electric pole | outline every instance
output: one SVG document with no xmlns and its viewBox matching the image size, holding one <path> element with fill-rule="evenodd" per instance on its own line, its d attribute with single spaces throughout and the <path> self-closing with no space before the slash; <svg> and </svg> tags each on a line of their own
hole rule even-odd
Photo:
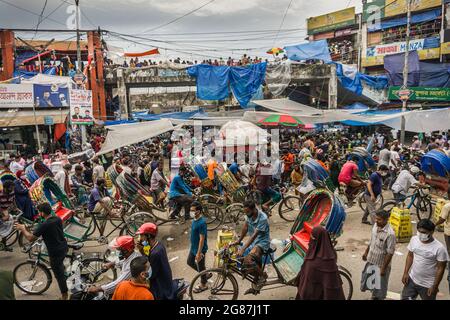
<svg viewBox="0 0 450 320">
<path fill-rule="evenodd" d="M 79 16 L 79 0 L 75 0 L 76 8 L 76 23 L 77 45 L 77 57 L 76 76 L 78 77 L 82 77 L 82 66 L 81 53 L 80 40 L 79 21 L 80 17 Z M 85 149 L 83 148 L 87 141 L 86 133 L 86 129 L 85 125 L 80 125 L 81 135 L 81 140 L 82 144 L 81 149 Z M 80 88 L 80 86 L 77 87 Z"/>
<path fill-rule="evenodd" d="M 408 65 L 409 53 L 410 35 L 411 13 L 411 0 L 406 0 L 407 4 L 407 19 L 406 40 L 403 75 L 403 87 L 402 89 L 406 90 L 408 85 L 408 76 L 409 70 Z M 402 115 L 401 120 L 401 130 L 400 142 L 403 146 L 405 142 L 405 134 L 406 120 L 404 115 Z M 403 99 L 402 104 L 402 113 L 406 112 L 407 108 L 408 99 Z"/>
</svg>

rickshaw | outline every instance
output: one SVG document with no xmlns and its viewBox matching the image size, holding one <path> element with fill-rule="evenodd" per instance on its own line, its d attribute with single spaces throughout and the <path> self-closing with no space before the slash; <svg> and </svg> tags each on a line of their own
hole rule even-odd
<svg viewBox="0 0 450 320">
<path fill-rule="evenodd" d="M 338 243 L 336 239 L 342 234 L 343 226 L 346 216 L 345 210 L 339 198 L 326 188 L 312 191 L 307 197 L 290 231 L 290 241 L 278 258 L 272 257 L 276 249 L 271 248 L 263 255 L 263 271 L 269 261 L 272 265 L 277 275 L 273 279 L 269 277 L 262 288 L 256 285 L 256 279 L 242 268 L 240 260 L 235 258 L 235 248 L 227 245 L 215 253 L 220 262 L 219 267 L 202 271 L 191 282 L 189 294 L 193 300 L 212 300 L 227 299 L 236 300 L 239 296 L 239 285 L 234 273 L 251 282 L 254 294 L 258 294 L 262 291 L 288 286 L 296 286 L 297 279 L 307 252 L 312 231 L 314 227 L 321 225 L 328 231 L 334 244 Z M 339 265 L 339 273 L 343 282 L 343 288 L 346 299 L 351 299 L 353 292 L 353 286 L 350 271 Z M 193 289 L 200 283 L 201 277 L 206 275 L 210 277 L 208 289 L 199 293 L 194 293 Z"/>
<path fill-rule="evenodd" d="M 347 157 L 347 161 L 355 157 L 359 160 L 357 160 L 358 171 L 360 178 L 365 181 L 369 179 L 371 173 L 375 170 L 376 164 L 373 158 L 369 152 L 365 148 L 361 147 L 354 147 Z M 364 183 L 354 198 L 357 202 L 362 211 L 366 211 L 367 207 L 366 201 L 364 196 L 365 192 L 366 185 Z M 349 190 L 346 186 L 345 188 L 341 186 L 339 192 L 348 206 L 351 207 L 351 203 L 348 192 Z M 378 210 L 384 205 L 384 199 L 382 193 L 377 197 L 375 206 Z"/>
<path fill-rule="evenodd" d="M 27 179 L 31 185 L 35 183 L 37 180 L 45 175 L 52 177 L 54 176 L 52 172 L 43 162 L 39 161 L 35 161 L 30 164 L 25 168 L 25 172 Z"/>
</svg>

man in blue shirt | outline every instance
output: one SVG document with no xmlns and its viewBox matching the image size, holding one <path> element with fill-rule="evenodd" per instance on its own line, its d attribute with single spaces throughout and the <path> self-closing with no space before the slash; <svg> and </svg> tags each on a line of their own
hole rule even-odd
<svg viewBox="0 0 450 320">
<path fill-rule="evenodd" d="M 187 264 L 191 267 L 198 272 L 202 272 L 206 269 L 205 264 L 205 256 L 207 252 L 208 248 L 207 241 L 207 226 L 206 221 L 202 215 L 202 207 L 199 202 L 195 201 L 192 205 L 195 211 L 195 215 L 194 220 L 192 223 L 190 240 L 191 242 L 191 246 L 189 254 L 187 260 Z M 193 289 L 194 293 L 199 293 L 204 291 L 208 289 L 207 285 L 207 281 L 212 275 L 212 274 L 201 276 L 201 284 Z"/>
<path fill-rule="evenodd" d="M 367 183 L 367 187 L 364 196 L 366 201 L 367 207 L 365 211 L 362 219 L 362 223 L 372 225 L 375 221 L 376 203 L 377 199 L 382 192 L 383 179 L 389 172 L 389 168 L 383 164 L 379 166 L 378 170 L 371 174 Z M 371 223 L 367 219 L 370 213 Z"/>
<path fill-rule="evenodd" d="M 231 245 L 239 245 L 248 233 L 250 237 L 239 250 L 236 257 L 242 257 L 247 249 L 250 250 L 249 254 L 244 257 L 243 266 L 246 271 L 254 276 L 257 284 L 260 289 L 263 286 L 267 278 L 267 274 L 262 269 L 262 258 L 270 250 L 270 231 L 268 219 L 266 214 L 256 208 L 255 202 L 251 200 L 247 200 L 244 204 L 244 211 L 246 215 L 246 220 L 239 239 Z M 256 294 L 260 290 L 251 288 L 244 293 L 247 294 Z"/>
<path fill-rule="evenodd" d="M 106 182 L 104 178 L 98 178 L 96 183 L 96 187 L 92 188 L 89 198 L 88 207 L 88 211 L 92 213 L 99 213 L 106 214 L 110 213 L 113 206 L 113 201 L 108 192 L 106 186 Z"/>
<path fill-rule="evenodd" d="M 186 172 L 186 167 L 180 167 L 179 172 L 173 179 L 170 186 L 169 195 L 169 199 L 175 203 L 175 207 L 171 215 L 170 214 L 170 219 L 176 220 L 181 210 L 184 206 L 185 216 L 185 220 L 190 219 L 190 208 L 193 201 L 191 189 L 187 186 L 183 179 Z"/>
</svg>

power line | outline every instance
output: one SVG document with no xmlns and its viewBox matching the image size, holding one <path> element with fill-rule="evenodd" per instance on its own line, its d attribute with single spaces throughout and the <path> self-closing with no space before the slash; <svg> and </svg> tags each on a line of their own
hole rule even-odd
<svg viewBox="0 0 450 320">
<path fill-rule="evenodd" d="M 4 0 L 0 0 L 0 2 L 4 3 L 10 6 L 15 7 L 15 8 L 28 13 L 39 17 L 40 16 L 39 14 L 22 7 L 16 5 L 11 3 Z M 47 20 L 49 20 L 60 25 L 66 26 L 65 24 L 51 18 L 47 18 Z"/>
<path fill-rule="evenodd" d="M 199 10 L 213 2 L 217 0 L 211 0 L 197 8 L 194 9 L 179 17 L 172 20 L 168 22 L 158 26 L 154 28 L 148 29 L 150 30 L 145 30 L 143 33 L 156 30 L 162 28 L 175 22 Z"/>
<path fill-rule="evenodd" d="M 279 33 L 279 29 L 280 31 L 283 25 L 288 12 L 290 8 L 293 1 L 294 0 L 290 0 L 290 1 L 287 8 L 286 9 L 283 16 L 282 20 L 278 29 L 277 35 L 276 36 L 273 42 L 273 46 L 274 46 L 278 38 Z"/>
</svg>

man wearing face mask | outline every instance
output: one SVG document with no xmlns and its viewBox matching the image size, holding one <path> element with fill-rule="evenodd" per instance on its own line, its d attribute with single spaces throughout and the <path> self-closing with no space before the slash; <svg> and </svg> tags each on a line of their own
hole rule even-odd
<svg viewBox="0 0 450 320">
<path fill-rule="evenodd" d="M 23 224 L 15 224 L 16 229 L 22 232 L 26 239 L 31 242 L 35 241 L 41 236 L 46 246 L 50 261 L 50 265 L 53 272 L 58 283 L 59 288 L 62 295 L 62 300 L 68 300 L 68 290 L 66 282 L 65 269 L 63 262 L 68 251 L 68 247 L 67 242 L 64 236 L 63 227 L 61 219 L 57 216 L 52 215 L 52 209 L 49 203 L 41 203 L 37 207 L 40 217 L 44 219 L 43 223 L 39 224 L 37 228 L 31 234 Z"/>
<path fill-rule="evenodd" d="M 122 281 L 117 287 L 111 300 L 154 300 L 153 296 L 149 289 L 149 285 L 148 282 L 152 273 L 152 269 L 149 262 L 147 258 L 143 256 L 134 258 L 131 262 L 130 267 L 131 279 L 129 280 Z"/>
<path fill-rule="evenodd" d="M 384 210 L 378 210 L 375 215 L 375 224 L 372 229 L 371 239 L 367 248 L 362 258 L 366 262 L 361 279 L 361 291 L 372 290 L 372 300 L 384 300 L 387 294 L 389 277 L 391 269 L 391 261 L 395 251 L 396 241 L 395 233 L 394 231 L 388 222 L 390 213 Z M 381 277 L 378 288 L 369 287 L 368 278 L 375 273 L 374 272 L 378 273 Z"/>
<path fill-rule="evenodd" d="M 444 245 L 432 237 L 435 229 L 435 225 L 430 219 L 421 219 L 417 225 L 417 235 L 412 237 L 408 246 L 408 255 L 406 260 L 404 272 L 402 280 L 404 287 L 402 293 L 402 300 L 415 300 L 419 294 L 422 300 L 436 300 L 436 296 L 438 291 L 439 285 L 443 277 L 446 266 L 449 256 Z"/>
<path fill-rule="evenodd" d="M 389 169 L 386 165 L 380 165 L 378 170 L 371 174 L 367 183 L 367 187 L 364 196 L 367 204 L 367 208 L 362 219 L 362 223 L 372 225 L 375 221 L 376 201 L 379 196 L 382 192 L 383 178 L 387 176 Z M 367 219 L 370 214 L 371 223 Z"/>
<path fill-rule="evenodd" d="M 119 262 L 115 263 L 115 262 L 106 263 L 103 267 L 105 269 L 109 269 L 115 267 L 121 267 L 121 273 L 117 279 L 107 284 L 103 285 L 99 287 L 95 286 L 90 287 L 88 290 L 89 293 L 94 293 L 103 292 L 107 296 L 111 296 L 114 292 L 117 286 L 123 281 L 130 279 L 132 276 L 130 269 L 130 265 L 133 260 L 134 259 L 141 256 L 140 253 L 135 251 L 135 247 L 134 238 L 130 236 L 121 236 L 114 239 L 110 244 L 110 248 L 117 250 L 119 254 Z"/>
<path fill-rule="evenodd" d="M 150 277 L 150 285 L 151 291 L 156 300 L 175 300 L 176 298 L 177 283 L 173 281 L 171 268 L 168 259 L 166 249 L 163 244 L 156 240 L 158 230 L 156 225 L 153 223 L 145 223 L 137 230 L 138 240 L 137 247 L 142 254 L 148 257 L 149 262 L 152 267 L 152 274 Z"/>
</svg>

